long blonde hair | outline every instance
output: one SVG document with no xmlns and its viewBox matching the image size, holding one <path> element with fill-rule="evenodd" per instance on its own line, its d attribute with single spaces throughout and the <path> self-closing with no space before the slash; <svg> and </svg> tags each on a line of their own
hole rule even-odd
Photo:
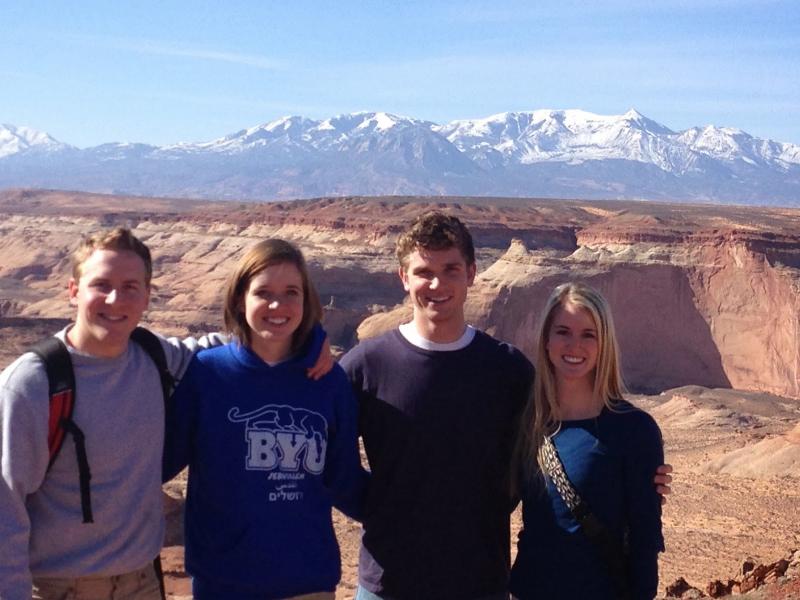
<svg viewBox="0 0 800 600">
<path fill-rule="evenodd" d="M 561 423 L 558 414 L 556 382 L 552 364 L 547 353 L 547 344 L 551 327 L 557 313 L 565 304 L 572 304 L 585 309 L 591 317 L 597 330 L 598 354 L 594 377 L 594 394 L 603 400 L 606 406 L 613 409 L 615 403 L 621 401 L 626 390 L 621 374 L 619 352 L 613 319 L 608 303 L 598 291 L 582 283 L 569 282 L 559 285 L 552 292 L 546 304 L 537 334 L 537 348 L 536 371 L 534 385 L 523 414 L 517 445 L 517 459 L 527 477 L 541 471 L 542 462 L 539 453 L 539 449 L 545 437 L 558 432 Z M 533 468 L 537 464 L 539 469 Z"/>
</svg>

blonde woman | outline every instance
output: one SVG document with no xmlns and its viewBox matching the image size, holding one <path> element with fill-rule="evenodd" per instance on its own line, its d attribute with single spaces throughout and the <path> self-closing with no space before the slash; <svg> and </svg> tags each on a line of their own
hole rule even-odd
<svg viewBox="0 0 800 600">
<path fill-rule="evenodd" d="M 663 549 L 660 497 L 653 483 L 653 474 L 663 462 L 662 436 L 653 418 L 625 401 L 617 342 L 611 313 L 605 299 L 595 290 L 582 284 L 569 283 L 558 286 L 548 300 L 538 338 L 538 354 L 534 391 L 524 414 L 518 453 L 524 527 L 519 538 L 519 551 L 512 570 L 510 590 L 520 600 L 535 598 L 613 600 L 624 598 L 651 600 L 656 594 L 658 578 L 657 555 Z"/>
</svg>

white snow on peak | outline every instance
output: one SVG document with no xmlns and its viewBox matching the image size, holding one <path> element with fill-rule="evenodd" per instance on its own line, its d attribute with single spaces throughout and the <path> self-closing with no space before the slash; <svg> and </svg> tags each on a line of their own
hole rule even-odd
<svg viewBox="0 0 800 600">
<path fill-rule="evenodd" d="M 55 151 L 68 148 L 68 146 L 56 140 L 46 133 L 28 127 L 5 124 L 0 124 L 0 158 L 32 150 L 43 151 Z"/>
<path fill-rule="evenodd" d="M 335 128 L 332 124 L 330 119 L 325 119 L 327 120 L 322 121 L 317 127 L 318 130 L 323 131 L 335 130 Z"/>
<path fill-rule="evenodd" d="M 756 138 L 738 129 L 709 126 L 675 132 L 632 109 L 621 115 L 601 115 L 577 109 L 560 110 L 543 109 L 534 111 L 500 113 L 482 119 L 459 120 L 433 128 L 483 167 L 499 167 L 514 163 L 561 162 L 616 159 L 636 161 L 655 165 L 668 172 L 680 173 L 695 169 L 699 159 L 703 157 L 726 161 L 740 160 L 753 165 L 773 164 L 785 168 L 791 164 L 800 164 L 800 147 Z"/>
<path fill-rule="evenodd" d="M 378 113 L 373 113 L 358 126 L 358 129 L 365 129 L 369 128 L 380 131 L 384 131 L 390 129 L 398 124 L 399 119 L 393 115 L 388 114 L 384 112 L 376 112 Z"/>
<path fill-rule="evenodd" d="M 442 125 L 385 112 L 355 112 L 318 120 L 297 116 L 286 116 L 209 141 L 194 143 L 183 142 L 158 148 L 139 144 L 111 144 L 95 154 L 123 158 L 147 153 L 154 158 L 176 159 L 193 154 L 213 153 L 234 155 L 254 151 L 278 154 L 283 157 L 297 156 L 299 160 L 324 152 L 374 152 L 383 139 L 392 139 L 391 144 L 419 144 L 418 139 L 440 140 L 435 147 L 443 149 L 450 146 L 438 137 L 443 137 L 467 158 L 488 169 L 547 162 L 578 164 L 588 161 L 623 160 L 652 164 L 665 171 L 677 174 L 705 169 L 708 160 L 771 168 L 788 169 L 800 164 L 800 146 L 756 138 L 739 129 L 709 125 L 675 132 L 631 108 L 621 115 L 602 115 L 579 109 L 546 109 L 497 113 L 484 118 L 458 120 Z M 48 152 L 72 147 L 55 140 L 47 134 L 30 128 L 0 125 L 0 158 L 29 151 Z"/>
<path fill-rule="evenodd" d="M 608 116 L 577 109 L 559 110 L 541 109 L 533 111 L 500 113 L 484 119 L 456 121 L 436 129 L 462 151 L 472 155 L 479 162 L 496 166 L 517 162 L 523 164 L 547 161 L 596 160 L 615 158 L 662 163 L 659 159 L 654 160 L 651 129 L 670 131 L 662 126 L 647 120 L 634 110 L 625 114 Z"/>
<path fill-rule="evenodd" d="M 292 125 L 302 120 L 302 117 L 284 116 L 274 121 L 270 122 L 265 125 L 258 126 L 248 129 L 246 133 L 250 134 L 254 133 L 261 129 L 268 131 L 275 131 L 280 129 L 285 130 L 291 129 Z"/>
<path fill-rule="evenodd" d="M 160 148 L 159 153 L 164 154 L 206 152 L 238 154 L 253 149 L 267 146 L 284 142 L 288 139 L 299 138 L 307 128 L 317 125 L 318 122 L 299 116 L 285 116 L 278 119 L 235 132 L 207 142 L 191 143 L 183 142 Z"/>
<path fill-rule="evenodd" d="M 766 164 L 775 163 L 784 168 L 790 165 L 800 165 L 800 146 L 794 144 L 778 142 L 756 138 L 739 129 L 727 127 L 716 127 L 711 124 L 701 128 L 697 127 L 689 129 L 681 133 L 679 137 L 685 143 L 694 151 L 718 160 L 729 161 L 742 160 L 750 164 Z"/>
<path fill-rule="evenodd" d="M 620 115 L 602 115 L 579 109 L 558 110 L 554 109 L 498 113 L 480 119 L 460 120 L 441 125 L 383 112 L 359 112 L 342 114 L 319 121 L 297 116 L 285 116 L 265 124 L 242 130 L 212 141 L 195 144 L 180 144 L 160 149 L 159 153 L 215 152 L 236 154 L 259 148 L 286 151 L 293 148 L 308 153 L 360 148 L 366 151 L 373 147 L 367 138 L 383 136 L 394 130 L 420 127 L 443 136 L 461 152 L 484 167 L 496 168 L 514 164 L 529 164 L 541 162 L 579 162 L 614 159 L 635 161 L 654 165 L 668 172 L 680 173 L 695 169 L 703 157 L 731 162 L 739 160 L 756 165 L 772 164 L 784 168 L 792 164 L 800 164 L 800 147 L 757 139 L 737 129 L 710 126 L 694 128 L 676 133 L 632 108 Z"/>
<path fill-rule="evenodd" d="M 364 133 L 377 132 L 385 132 L 400 125 L 413 125 L 427 127 L 433 124 L 415 119 L 384 112 L 376 112 L 360 111 L 352 113 L 338 115 L 322 122 L 317 130 L 333 129 L 342 132 L 360 132 Z"/>
<path fill-rule="evenodd" d="M 384 112 L 369 112 L 365 111 L 340 115 L 319 121 L 299 116 L 285 116 L 265 124 L 242 130 L 208 142 L 194 143 L 183 143 L 161 148 L 158 152 L 161 155 L 174 156 L 195 153 L 211 152 L 225 154 L 236 154 L 260 148 L 266 150 L 285 151 L 298 150 L 304 153 L 336 151 L 361 145 L 361 141 L 372 136 L 381 136 L 401 125 L 420 127 L 423 132 L 428 132 L 433 124 Z"/>
<path fill-rule="evenodd" d="M 634 108 L 631 108 L 623 114 L 622 117 L 629 120 L 634 121 L 646 120 L 646 117 Z"/>
</svg>

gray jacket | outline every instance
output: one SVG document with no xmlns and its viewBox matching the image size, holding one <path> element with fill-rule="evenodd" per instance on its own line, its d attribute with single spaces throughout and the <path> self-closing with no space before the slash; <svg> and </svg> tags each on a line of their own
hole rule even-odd
<svg viewBox="0 0 800 600">
<path fill-rule="evenodd" d="M 82 523 L 77 461 L 71 436 L 67 435 L 60 454 L 50 470 L 47 437 L 49 410 L 48 380 L 42 362 L 32 353 L 24 354 L 0 373 L 0 541 L 0 600 L 30 600 L 33 577 L 72 577 L 122 574 L 149 564 L 161 550 L 164 528 L 161 488 L 161 467 L 164 432 L 164 411 L 163 394 L 156 366 L 143 349 L 133 342 L 121 356 L 109 359 L 82 354 L 70 347 L 76 382 L 76 399 L 73 419 L 84 432 L 92 475 L 91 484 L 94 524 Z M 183 374 L 197 348 L 224 343 L 224 337 L 215 335 L 199 340 L 162 339 L 169 369 L 177 379 Z M 66 329 L 56 335 L 63 341 Z"/>
</svg>

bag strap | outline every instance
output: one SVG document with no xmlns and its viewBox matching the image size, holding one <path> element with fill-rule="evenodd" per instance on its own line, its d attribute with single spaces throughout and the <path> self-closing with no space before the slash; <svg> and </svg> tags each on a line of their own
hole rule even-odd
<svg viewBox="0 0 800 600">
<path fill-rule="evenodd" d="M 146 328 L 142 327 L 136 327 L 131 335 L 131 339 L 144 349 L 156 366 L 159 374 L 165 405 L 174 390 L 176 384 L 175 379 L 168 368 L 166 356 L 164 349 L 158 337 Z"/>
<path fill-rule="evenodd" d="M 580 495 L 567 476 L 564 466 L 550 436 L 545 436 L 541 448 L 544 470 L 561 497 L 580 526 L 587 539 L 595 546 L 610 572 L 620 598 L 624 599 L 631 598 L 628 583 L 626 554 L 624 549 L 614 537 L 605 524 L 592 513 L 588 504 Z"/>
<path fill-rule="evenodd" d="M 49 395 L 48 441 L 49 459 L 47 471 L 52 467 L 62 447 L 66 433 L 70 433 L 74 441 L 78 467 L 83 523 L 93 523 L 90 492 L 91 473 L 86 453 L 84 434 L 72 418 L 75 404 L 76 388 L 72 361 L 66 346 L 62 341 L 55 337 L 50 337 L 38 343 L 30 350 L 44 362 L 48 379 Z"/>
<path fill-rule="evenodd" d="M 49 458 L 48 469 L 52 466 L 63 444 L 65 431 L 60 425 L 61 419 L 71 419 L 74 406 L 75 392 L 75 384 L 71 358 L 65 346 L 58 338 L 50 337 L 36 344 L 30 351 L 38 356 L 45 366 L 48 379 L 50 406 L 48 426 L 48 440 Z"/>
<path fill-rule="evenodd" d="M 35 345 L 31 350 L 44 363 L 48 379 L 49 395 L 48 441 L 49 459 L 47 470 L 51 468 L 60 452 L 67 433 L 71 434 L 75 446 L 79 475 L 82 514 L 84 523 L 93 523 L 90 482 L 91 472 L 85 446 L 85 435 L 72 418 L 76 399 L 76 386 L 72 361 L 66 345 L 58 338 L 51 336 Z M 132 332 L 131 339 L 144 349 L 156 366 L 159 374 L 165 405 L 175 387 L 175 380 L 167 366 L 166 354 L 157 336 L 145 328 L 138 327 Z"/>
</svg>

